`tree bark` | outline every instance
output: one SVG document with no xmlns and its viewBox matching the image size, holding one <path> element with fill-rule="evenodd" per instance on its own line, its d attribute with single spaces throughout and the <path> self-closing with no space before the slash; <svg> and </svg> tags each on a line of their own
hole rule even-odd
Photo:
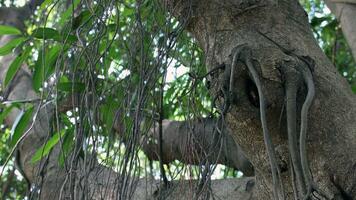
<svg viewBox="0 0 356 200">
<path fill-rule="evenodd" d="M 340 23 L 343 33 L 349 46 L 353 56 L 354 60 L 356 60 L 356 33 L 355 35 L 356 29 L 356 1 L 354 0 L 325 0 L 325 2 L 331 11 L 336 17 Z"/>
<path fill-rule="evenodd" d="M 163 120 L 163 138 L 162 142 L 163 148 L 162 162 L 165 164 L 169 164 L 175 160 L 178 160 L 186 164 L 201 165 L 210 164 L 222 164 L 240 171 L 243 172 L 244 176 L 254 176 L 254 170 L 252 165 L 248 160 L 241 149 L 234 141 L 224 125 L 217 130 L 216 125 L 217 127 L 216 119 L 206 118 L 188 121 L 179 121 Z M 159 149 L 158 142 L 159 137 L 158 130 L 158 126 L 157 126 L 149 131 L 148 135 L 142 137 L 140 146 L 149 159 L 159 161 Z"/>
<path fill-rule="evenodd" d="M 313 77 L 315 84 L 315 97 L 309 112 L 308 121 L 307 156 L 314 180 L 330 199 L 345 199 L 356 196 L 355 158 L 356 148 L 356 104 L 355 97 L 346 81 L 340 76 L 321 50 L 314 38 L 309 26 L 306 14 L 298 2 L 293 0 L 271 1 L 237 0 L 181 1 L 165 0 L 169 10 L 180 19 L 188 24 L 188 29 L 199 42 L 206 55 L 206 64 L 209 71 L 222 64 L 231 65 L 237 47 L 246 46 L 251 50 L 253 63 L 261 80 L 262 90 L 266 100 L 267 108 L 267 122 L 276 152 L 287 199 L 292 199 L 291 168 L 289 161 L 289 154 L 285 113 L 279 121 L 285 103 L 284 82 L 280 68 L 308 56 L 316 62 L 313 71 Z M 246 65 L 239 63 L 234 68 L 231 91 L 239 98 L 232 105 L 225 118 L 235 140 L 241 147 L 255 167 L 257 184 L 257 189 L 254 194 L 257 199 L 272 199 L 272 193 L 273 187 L 270 167 L 263 137 L 259 111 L 252 103 L 246 90 L 252 78 Z M 223 78 L 217 74 L 211 77 L 214 86 L 212 90 L 213 97 L 220 93 Z M 306 94 L 306 88 L 298 91 L 297 105 L 298 119 L 300 115 L 300 109 Z M 223 107 L 224 99 L 220 97 L 220 107 Z"/>
</svg>

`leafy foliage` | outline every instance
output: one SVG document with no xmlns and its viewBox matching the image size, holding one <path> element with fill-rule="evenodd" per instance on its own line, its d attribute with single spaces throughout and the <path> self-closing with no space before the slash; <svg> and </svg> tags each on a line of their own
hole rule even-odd
<svg viewBox="0 0 356 200">
<path fill-rule="evenodd" d="M 356 94 L 356 63 L 353 57 L 346 41 L 342 33 L 341 27 L 339 25 L 335 17 L 328 10 L 326 6 L 322 1 L 316 0 L 310 1 L 304 1 L 306 10 L 308 11 L 309 15 L 310 22 L 314 32 L 315 36 L 325 53 L 333 63 L 341 74 L 346 78 L 351 85 Z"/>
<path fill-rule="evenodd" d="M 12 139 L 10 143 L 10 147 L 14 147 L 15 145 L 24 133 L 29 124 L 30 124 L 33 112 L 33 106 L 30 106 L 28 109 L 22 112 L 18 116 L 16 120 L 13 125 L 12 130 Z"/>
<path fill-rule="evenodd" d="M 0 25 L 0 35 L 17 35 L 21 34 L 21 31 L 16 28 L 10 26 Z"/>
<path fill-rule="evenodd" d="M 61 138 L 65 135 L 66 131 L 63 129 L 61 132 L 54 134 L 42 147 L 38 149 L 32 158 L 31 161 L 34 163 L 40 160 L 44 157 L 49 154 L 52 148 L 59 142 Z"/>
<path fill-rule="evenodd" d="M 8 54 L 12 52 L 13 49 L 17 47 L 25 41 L 25 38 L 23 37 L 18 37 L 20 38 L 16 38 L 12 40 L 6 44 L 4 46 L 0 47 L 0 56 L 3 56 Z"/>
</svg>

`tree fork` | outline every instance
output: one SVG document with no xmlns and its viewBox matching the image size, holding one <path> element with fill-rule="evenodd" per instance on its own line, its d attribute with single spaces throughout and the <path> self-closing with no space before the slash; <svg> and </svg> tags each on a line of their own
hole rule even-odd
<svg viewBox="0 0 356 200">
<path fill-rule="evenodd" d="M 264 96 L 262 87 L 259 76 L 255 68 L 252 63 L 251 56 L 251 51 L 248 47 L 246 48 L 242 47 L 241 51 L 243 55 L 243 59 L 248 69 L 257 88 L 259 97 L 260 113 L 261 123 L 263 131 L 263 135 L 271 167 L 273 182 L 273 187 L 274 187 L 273 191 L 275 199 L 285 199 L 284 194 L 283 184 L 281 178 L 281 172 L 277 162 L 275 150 L 268 130 L 266 116 L 265 98 Z"/>
<path fill-rule="evenodd" d="M 307 153 L 310 170 L 313 174 L 313 181 L 330 197 L 337 199 L 342 199 L 342 191 L 351 196 L 356 196 L 355 177 L 352 172 L 356 163 L 354 146 L 356 145 L 354 120 L 356 116 L 355 111 L 356 102 L 349 85 L 337 72 L 320 48 L 314 38 L 305 12 L 296 0 L 277 1 L 227 0 L 196 0 L 186 1 L 166 0 L 169 10 L 180 19 L 188 20 L 188 29 L 198 41 L 206 56 L 207 72 L 223 63 L 231 63 L 231 56 L 235 47 L 245 43 L 252 50 L 255 67 L 260 79 L 265 98 L 267 113 L 266 119 L 269 126 L 271 139 L 278 149 L 282 149 L 288 146 L 287 133 L 285 125 L 279 122 L 279 117 L 284 104 L 284 90 L 278 67 L 278 63 L 286 58 L 295 57 L 304 62 L 308 61 L 307 56 L 315 61 L 314 77 L 315 89 L 315 96 L 309 111 L 308 136 L 305 140 L 305 147 L 298 149 L 308 149 Z M 256 184 L 258 189 L 254 195 L 258 198 L 265 199 L 274 190 L 271 183 L 270 168 L 263 138 L 261 134 L 262 130 L 259 111 L 249 100 L 244 92 L 246 84 L 242 81 L 250 78 L 245 74 L 249 71 L 243 64 L 238 63 L 230 79 L 233 83 L 229 90 L 238 96 L 237 104 L 231 104 L 225 118 L 234 139 L 242 148 L 256 169 Z M 286 191 L 286 199 L 292 199 L 291 173 L 286 173 L 282 170 L 281 175 Z M 222 88 L 217 88 L 218 77 L 212 76 L 211 85 L 212 97 Z M 276 151 L 277 157 L 288 157 L 288 151 Z M 187 12 L 191 17 L 186 17 Z M 303 167 L 307 168 L 304 161 Z M 287 158 L 284 162 L 289 163 Z M 302 101 L 297 104 L 302 105 Z M 345 147 L 349 151 L 344 151 Z M 300 160 L 305 160 L 304 156 Z"/>
</svg>

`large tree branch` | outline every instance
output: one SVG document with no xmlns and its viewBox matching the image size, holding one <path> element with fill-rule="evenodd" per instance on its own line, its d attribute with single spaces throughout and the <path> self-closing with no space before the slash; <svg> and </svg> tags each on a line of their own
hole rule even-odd
<svg viewBox="0 0 356 200">
<path fill-rule="evenodd" d="M 331 11 L 336 17 L 340 23 L 343 33 L 350 48 L 353 56 L 354 60 L 356 60 L 356 33 L 355 35 L 356 29 L 356 1 L 354 0 L 325 0 L 325 2 Z"/>
<path fill-rule="evenodd" d="M 253 167 L 246 157 L 242 150 L 229 134 L 226 125 L 218 128 L 217 125 L 216 120 L 209 118 L 204 118 L 188 121 L 176 121 L 164 120 L 162 124 L 163 128 L 163 137 L 162 141 L 163 149 L 162 162 L 166 164 L 176 160 L 178 160 L 186 164 L 203 165 L 207 163 L 212 164 L 222 164 L 234 168 L 243 172 L 245 176 L 250 176 L 254 175 Z M 142 149 L 149 158 L 153 160 L 159 160 L 159 137 L 158 124 L 156 127 L 152 128 L 148 134 L 142 137 L 141 141 Z"/>
<path fill-rule="evenodd" d="M 241 148 L 233 139 L 229 132 L 229 131 L 225 124 L 218 126 L 217 119 L 211 118 L 202 118 L 188 121 L 183 121 L 163 120 L 162 125 L 163 132 L 162 137 L 162 142 L 163 154 L 161 160 L 164 164 L 168 164 L 176 160 L 177 160 L 185 164 L 202 165 L 209 164 L 222 164 L 240 171 L 246 176 L 254 176 L 254 170 L 252 165 L 246 157 Z M 158 161 L 160 160 L 159 149 L 159 125 L 156 123 L 147 133 L 143 133 L 140 139 L 140 147 L 146 155 L 148 159 Z M 113 125 L 113 128 L 123 143 L 128 143 L 124 135 L 125 127 L 121 117 L 124 112 L 119 109 L 116 114 L 116 118 Z M 59 105 L 58 112 L 64 112 L 70 110 L 79 105 L 79 99 L 77 95 L 70 95 Z"/>
</svg>

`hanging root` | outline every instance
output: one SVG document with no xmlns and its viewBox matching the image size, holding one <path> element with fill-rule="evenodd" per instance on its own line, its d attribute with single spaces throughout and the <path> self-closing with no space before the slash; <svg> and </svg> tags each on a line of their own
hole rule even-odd
<svg viewBox="0 0 356 200">
<path fill-rule="evenodd" d="M 290 170 L 291 176 L 292 185 L 293 191 L 298 191 L 297 188 L 295 178 L 295 174 L 294 170 Z M 296 192 L 293 193 L 294 200 L 298 200 L 298 196 Z M 290 157 L 289 159 L 289 163 L 292 167 L 292 162 Z"/>
<path fill-rule="evenodd" d="M 319 189 L 319 188 L 313 181 L 308 162 L 307 157 L 306 146 L 307 124 L 308 112 L 312 102 L 315 94 L 315 90 L 314 83 L 311 71 L 308 65 L 307 67 L 303 67 L 301 70 L 303 78 L 304 81 L 307 87 L 308 91 L 305 101 L 302 107 L 301 116 L 300 140 L 299 142 L 300 148 L 300 156 L 303 173 L 303 177 L 304 176 L 307 189 L 307 192 L 303 199 L 306 200 L 311 198 L 311 194 L 315 191 L 316 192 L 322 196 L 327 199 L 329 199 L 325 193 Z"/>
<path fill-rule="evenodd" d="M 223 65 L 224 67 L 224 73 L 222 77 L 221 84 L 221 93 L 224 99 L 224 102 L 220 110 L 223 115 L 224 115 L 228 112 L 231 105 L 231 104 L 236 102 L 237 100 L 236 94 L 234 94 L 233 90 L 235 82 L 235 76 L 237 65 L 237 64 L 239 60 L 240 51 L 243 46 L 238 46 L 231 51 L 234 52 L 232 59 L 231 65 Z M 216 99 L 218 98 L 213 98 Z"/>
<path fill-rule="evenodd" d="M 295 177 L 296 186 L 293 189 L 295 198 L 307 200 L 310 199 L 313 192 L 317 192 L 321 196 L 327 199 L 329 199 L 325 193 L 319 189 L 317 185 L 313 181 L 307 160 L 306 145 L 307 123 L 308 112 L 315 94 L 314 82 L 310 68 L 311 64 L 306 58 L 294 55 L 297 59 L 297 65 L 292 65 L 284 66 L 283 71 L 286 78 L 285 88 L 286 96 L 287 123 L 288 131 L 288 143 L 290 154 L 292 173 Z M 280 169 L 277 163 L 276 154 L 268 130 L 266 116 L 266 108 L 265 101 L 259 76 L 252 62 L 251 50 L 245 45 L 235 49 L 234 55 L 230 70 L 228 89 L 224 94 L 228 100 L 231 92 L 233 82 L 234 68 L 238 60 L 245 63 L 257 88 L 259 97 L 260 115 L 264 139 L 271 167 L 273 183 L 273 191 L 274 199 L 285 199 L 283 186 Z M 301 79 L 304 81 L 307 87 L 308 91 L 305 101 L 303 104 L 301 114 L 301 124 L 299 140 L 299 148 L 298 150 L 297 129 L 297 92 L 302 83 L 301 84 Z"/>
<path fill-rule="evenodd" d="M 299 84 L 300 84 L 298 73 L 294 70 L 293 71 L 289 68 L 287 68 L 288 72 L 285 73 L 286 79 L 285 87 L 286 93 L 286 108 L 287 116 L 288 138 L 288 143 L 290 154 L 292 166 L 291 167 L 295 173 L 296 182 L 298 187 L 297 187 L 303 195 L 306 193 L 305 183 L 304 180 L 304 176 L 299 155 L 297 140 L 296 114 L 297 113 L 296 108 L 296 101 L 297 97 L 296 97 Z M 294 191 L 294 192 L 298 194 L 298 191 Z"/>
<path fill-rule="evenodd" d="M 306 200 L 311 198 L 311 194 L 315 191 L 320 195 L 328 199 L 324 192 L 321 191 L 313 181 L 307 158 L 306 146 L 307 124 L 308 112 L 314 97 L 315 91 L 312 74 L 310 69 L 311 65 L 306 59 L 296 56 L 297 63 L 291 65 L 283 66 L 282 70 L 285 77 L 285 89 L 287 101 L 286 105 L 287 113 L 288 137 L 290 156 L 291 154 L 291 167 L 295 175 L 297 186 L 294 190 L 295 194 L 302 199 Z M 297 146 L 296 115 L 297 115 L 296 108 L 297 103 L 296 101 L 297 97 L 296 96 L 298 88 L 301 87 L 300 76 L 306 85 L 308 90 L 307 95 L 302 107 L 301 114 L 301 122 L 299 140 L 299 150 Z"/>
<path fill-rule="evenodd" d="M 259 34 L 278 47 L 284 54 L 296 59 L 297 63 L 296 69 L 288 69 L 291 70 L 295 70 L 301 72 L 303 80 L 307 86 L 308 92 L 304 103 L 303 104 L 301 114 L 301 123 L 299 141 L 299 152 L 300 154 L 295 163 L 293 157 L 297 157 L 295 156 L 296 151 L 294 142 L 296 135 L 295 129 L 291 126 L 296 123 L 295 118 L 295 113 L 296 101 L 294 105 L 287 105 L 287 109 L 293 109 L 287 113 L 288 131 L 289 149 L 291 154 L 292 164 L 292 168 L 296 173 L 297 183 L 305 181 L 301 188 L 299 188 L 304 196 L 304 200 L 310 199 L 313 192 L 317 192 L 321 196 L 327 199 L 331 199 L 322 191 L 321 191 L 313 180 L 308 163 L 307 157 L 306 146 L 307 122 L 308 112 L 314 97 L 315 91 L 313 78 L 311 68 L 314 67 L 314 61 L 310 57 L 306 56 L 300 56 L 291 51 L 288 50 L 270 38 L 265 34 L 259 31 L 257 31 Z M 287 100 L 295 93 L 295 87 L 287 83 L 286 86 Z M 299 163 L 301 167 L 302 174 L 300 174 Z M 303 181 L 299 180 L 300 178 L 303 178 Z M 291 146 L 291 139 L 293 144 Z M 292 79 L 290 77 L 286 79 Z M 293 191 L 296 193 L 299 191 Z M 293 104 L 292 100 L 290 103 Z M 297 87 L 298 90 L 299 83 Z"/>
<path fill-rule="evenodd" d="M 251 50 L 246 47 L 241 49 L 242 58 L 245 62 L 245 64 L 250 72 L 258 91 L 259 96 L 260 112 L 261 122 L 263 131 L 264 139 L 268 154 L 271 167 L 273 182 L 273 190 L 274 198 L 277 199 L 285 199 L 284 194 L 283 184 L 282 183 L 280 174 L 281 174 L 279 167 L 277 163 L 276 155 L 274 147 L 268 130 L 266 116 L 266 109 L 264 97 L 262 90 L 262 86 L 260 81 L 259 76 L 252 63 L 251 54 Z"/>
</svg>

